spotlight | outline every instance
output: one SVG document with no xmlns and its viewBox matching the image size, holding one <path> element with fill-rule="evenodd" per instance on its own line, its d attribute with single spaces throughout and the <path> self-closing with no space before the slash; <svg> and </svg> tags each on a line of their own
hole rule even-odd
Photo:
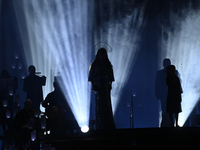
<svg viewBox="0 0 200 150">
<path fill-rule="evenodd" d="M 87 133 L 89 131 L 89 127 L 85 125 L 81 127 L 81 131 L 84 133 Z"/>
</svg>

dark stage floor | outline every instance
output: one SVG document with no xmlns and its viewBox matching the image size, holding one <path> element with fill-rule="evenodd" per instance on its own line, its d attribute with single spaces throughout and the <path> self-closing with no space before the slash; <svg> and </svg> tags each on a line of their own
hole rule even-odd
<svg viewBox="0 0 200 150">
<path fill-rule="evenodd" d="M 91 131 L 86 134 L 80 134 L 71 136 L 67 135 L 63 135 L 51 136 L 52 135 L 45 136 L 39 140 L 38 140 L 33 143 L 37 144 L 41 143 L 50 144 L 58 150 L 60 149 L 73 150 L 83 150 L 81 149 L 87 150 L 92 149 L 97 150 L 114 149 L 112 150 L 119 149 L 123 150 L 134 149 L 189 149 L 199 149 L 200 143 L 200 127 L 184 127 L 182 128 L 146 128 L 124 129 L 118 129 L 114 131 Z"/>
</svg>

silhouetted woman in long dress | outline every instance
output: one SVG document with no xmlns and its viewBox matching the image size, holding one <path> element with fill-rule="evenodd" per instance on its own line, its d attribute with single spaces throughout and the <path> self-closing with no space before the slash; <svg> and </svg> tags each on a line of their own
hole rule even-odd
<svg viewBox="0 0 200 150">
<path fill-rule="evenodd" d="M 167 113 L 169 113 L 171 124 L 172 127 L 174 127 L 173 114 L 175 114 L 176 126 L 177 128 L 178 126 L 178 116 L 181 111 L 182 113 L 181 104 L 182 99 L 181 97 L 181 93 L 183 93 L 180 81 L 178 77 L 176 76 L 175 71 L 176 69 L 174 65 L 169 65 L 171 66 L 167 67 L 167 73 L 166 82 L 168 87 L 167 104 Z"/>
<path fill-rule="evenodd" d="M 89 81 L 92 83 L 93 89 L 95 92 L 95 101 L 96 121 L 96 129 L 99 130 L 104 130 L 115 129 L 115 125 L 114 121 L 113 116 L 111 101 L 110 93 L 112 86 L 112 82 L 114 81 L 114 77 L 113 72 L 112 65 L 109 60 L 107 55 L 107 51 L 103 48 L 102 48 L 98 50 L 98 51 L 95 59 L 91 65 L 88 81 Z"/>
</svg>

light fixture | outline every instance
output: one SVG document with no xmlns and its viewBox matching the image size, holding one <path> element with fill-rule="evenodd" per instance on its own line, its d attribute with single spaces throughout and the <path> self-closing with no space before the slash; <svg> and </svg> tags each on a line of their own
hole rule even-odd
<svg viewBox="0 0 200 150">
<path fill-rule="evenodd" d="M 81 131 L 84 133 L 87 133 L 89 131 L 89 127 L 85 125 L 81 127 Z"/>
</svg>

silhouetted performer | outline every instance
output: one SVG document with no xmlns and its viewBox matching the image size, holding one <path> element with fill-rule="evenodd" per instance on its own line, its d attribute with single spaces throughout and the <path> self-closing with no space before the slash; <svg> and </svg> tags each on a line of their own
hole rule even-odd
<svg viewBox="0 0 200 150">
<path fill-rule="evenodd" d="M 63 131 L 65 129 L 72 130 L 72 128 L 74 129 L 70 123 L 68 121 L 68 124 L 65 124 L 66 120 L 75 120 L 75 119 L 67 102 L 57 82 L 52 83 L 54 87 L 54 91 L 48 94 L 42 104 L 42 105 L 45 109 L 45 114 L 47 115 L 48 119 L 48 123 L 47 125 L 50 130 L 51 130 L 51 134 L 56 134 Z"/>
<path fill-rule="evenodd" d="M 166 112 L 166 108 L 167 94 L 168 88 L 166 82 L 166 77 L 167 75 L 166 70 L 169 65 L 171 65 L 171 63 L 170 59 L 167 58 L 163 60 L 163 66 L 164 68 L 158 71 L 156 76 L 155 87 L 155 95 L 158 100 L 160 100 L 161 108 L 162 113 L 161 111 L 162 116 L 161 121 L 161 122 L 160 126 L 162 127 L 166 127 L 170 125 L 169 120 L 168 114 Z"/>
<path fill-rule="evenodd" d="M 167 73 L 166 82 L 168 87 L 167 104 L 167 113 L 169 113 L 171 124 L 172 127 L 174 127 L 173 113 L 174 115 L 175 113 L 176 127 L 178 127 L 178 116 L 181 111 L 182 113 L 181 105 L 182 97 L 181 99 L 181 94 L 183 93 L 180 81 L 175 72 L 176 70 L 174 65 L 171 65 L 167 67 Z"/>
<path fill-rule="evenodd" d="M 95 92 L 95 99 L 96 119 L 96 129 L 99 130 L 116 129 L 113 117 L 112 107 L 111 102 L 110 91 L 112 88 L 112 83 L 114 80 L 113 70 L 112 65 L 109 60 L 108 58 L 107 51 L 103 48 L 102 48 L 98 50 L 98 51 L 95 59 L 91 65 L 88 81 L 89 81 L 92 83 L 93 89 Z"/>
<path fill-rule="evenodd" d="M 21 150 L 21 149 L 25 149 L 26 143 L 27 145 L 30 141 L 30 132 L 28 127 L 28 123 L 31 118 L 34 117 L 34 112 L 32 108 L 32 104 L 31 100 L 26 100 L 24 103 L 24 108 L 18 111 L 15 117 L 14 116 L 13 124 L 13 128 L 14 128 L 16 132 L 15 134 L 15 138 L 16 148 L 17 148 Z"/>
<path fill-rule="evenodd" d="M 30 67 L 29 65 L 29 74 L 24 80 L 24 84 L 23 91 L 26 92 L 27 92 L 27 99 L 30 99 L 32 102 L 32 107 L 36 109 L 40 109 L 40 103 L 43 102 L 43 93 L 42 86 L 44 86 L 46 82 L 46 77 L 44 76 L 40 77 L 36 75 L 35 74 L 35 70 L 36 72 L 35 66 L 31 65 Z"/>
</svg>

